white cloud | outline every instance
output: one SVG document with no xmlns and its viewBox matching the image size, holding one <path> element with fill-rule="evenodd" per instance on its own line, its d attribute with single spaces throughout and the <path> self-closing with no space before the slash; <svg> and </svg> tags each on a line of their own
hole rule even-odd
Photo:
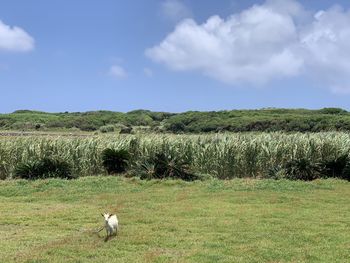
<svg viewBox="0 0 350 263">
<path fill-rule="evenodd" d="M 109 75 L 114 77 L 120 79 L 126 78 L 128 75 L 125 69 L 122 67 L 118 65 L 114 65 L 110 67 L 109 71 Z"/>
<path fill-rule="evenodd" d="M 15 26 L 11 27 L 5 24 L 0 20 L 0 51 L 13 51 L 24 52 L 29 51 L 34 49 L 34 39 L 26 32 L 21 28 Z"/>
<path fill-rule="evenodd" d="M 144 68 L 143 70 L 144 74 L 148 77 L 153 77 L 154 73 L 153 72 L 150 68 Z"/>
<path fill-rule="evenodd" d="M 166 0 L 161 4 L 161 8 L 162 14 L 166 19 L 177 22 L 181 20 L 182 19 L 192 17 L 192 14 L 189 8 L 182 2 L 178 0 Z"/>
<path fill-rule="evenodd" d="M 340 93 L 350 93 L 350 12 L 345 10 L 338 6 L 336 6 L 325 11 L 320 11 L 315 14 L 313 23 L 305 27 L 300 34 L 301 44 L 305 52 L 306 64 L 314 78 L 320 78 L 328 84 L 333 92 Z"/>
<path fill-rule="evenodd" d="M 237 83 L 243 81 L 259 84 L 264 83 L 275 76 L 292 76 L 298 74 L 303 64 L 302 58 L 295 54 L 293 42 L 298 39 L 297 30 L 292 15 L 280 9 L 269 2 L 260 6 L 256 5 L 238 14 L 233 15 L 225 20 L 217 16 L 212 16 L 205 23 L 198 25 L 193 19 L 187 19 L 178 24 L 174 31 L 170 34 L 158 45 L 146 51 L 147 56 L 158 62 L 163 63 L 173 70 L 197 70 L 212 77 L 228 83 Z"/>
<path fill-rule="evenodd" d="M 203 24 L 198 24 L 192 19 L 182 20 L 176 27 L 160 44 L 146 50 L 146 55 L 155 61 L 163 64 L 173 70 L 182 71 L 194 70 L 221 81 L 235 85 L 240 83 L 263 84 L 274 79 L 298 76 L 302 74 L 316 77 L 335 92 L 350 91 L 350 12 L 338 7 L 333 7 L 325 11 L 320 11 L 311 16 L 311 12 L 306 11 L 299 2 L 292 0 L 269 0 L 261 5 L 255 5 L 239 13 L 234 14 L 225 20 L 215 15 L 211 17 Z"/>
</svg>

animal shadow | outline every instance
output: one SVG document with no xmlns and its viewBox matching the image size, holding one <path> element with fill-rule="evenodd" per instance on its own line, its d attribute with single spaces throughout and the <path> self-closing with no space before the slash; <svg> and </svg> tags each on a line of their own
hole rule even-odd
<svg viewBox="0 0 350 263">
<path fill-rule="evenodd" d="M 105 236 L 104 241 L 104 242 L 108 242 L 108 241 L 116 238 L 117 236 L 117 234 L 112 234 L 114 235 Z"/>
</svg>

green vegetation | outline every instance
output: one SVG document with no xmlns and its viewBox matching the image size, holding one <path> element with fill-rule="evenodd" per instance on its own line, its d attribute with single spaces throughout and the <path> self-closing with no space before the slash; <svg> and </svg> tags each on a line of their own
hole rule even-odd
<svg viewBox="0 0 350 263">
<path fill-rule="evenodd" d="M 302 180 L 309 181 L 317 179 L 319 177 L 319 173 L 321 169 L 321 168 L 318 163 L 313 163 L 310 159 L 302 158 L 299 159 L 288 161 L 285 167 L 286 178 L 294 180 Z"/>
<path fill-rule="evenodd" d="M 0 137 L 0 178 L 10 178 L 15 177 L 18 166 L 22 164 L 32 164 L 44 158 L 49 158 L 66 162 L 71 169 L 72 176 L 76 177 L 100 174 L 117 173 L 127 170 L 129 176 L 142 176 L 142 178 L 160 178 L 167 177 L 191 180 L 208 175 L 221 179 L 227 179 L 247 177 L 258 178 L 271 178 L 278 179 L 285 178 L 307 180 L 319 178 L 336 177 L 350 180 L 350 133 L 329 132 L 327 133 L 295 133 L 291 134 L 279 133 L 241 133 L 202 135 L 172 135 L 150 134 L 128 135 L 103 135 L 83 137 L 52 136 L 14 137 Z M 110 149 L 106 155 L 106 148 Z"/>
<path fill-rule="evenodd" d="M 102 164 L 109 174 L 122 173 L 126 171 L 130 157 L 129 153 L 125 150 L 124 149 L 118 150 L 108 148 L 102 151 Z"/>
<path fill-rule="evenodd" d="M 143 181 L 136 179 L 126 179 L 119 177 L 88 177 L 70 181 L 55 179 L 32 181 L 20 180 L 0 181 L 0 257 L 2 262 L 180 262 L 331 262 L 347 262 L 350 257 L 349 243 L 350 237 L 350 204 L 350 183 L 336 180 L 319 180 L 311 182 L 303 182 L 283 180 L 258 180 L 236 179 L 231 181 L 211 180 L 202 182 L 164 181 Z M 118 214 L 121 228 L 117 237 L 104 242 L 105 232 L 95 233 L 104 224 L 100 213 L 107 211 Z"/>
<path fill-rule="evenodd" d="M 99 129 L 101 133 L 115 132 L 113 131 L 115 131 L 115 127 L 112 125 L 107 125 L 105 126 L 101 126 Z"/>
<path fill-rule="evenodd" d="M 14 171 L 14 175 L 16 178 L 29 179 L 31 180 L 36 179 L 42 179 L 47 178 L 56 177 L 64 179 L 72 179 L 71 171 L 71 167 L 67 162 L 56 159 L 46 158 L 41 158 L 43 159 L 28 161 L 23 163 L 19 163 L 16 167 Z"/>
<path fill-rule="evenodd" d="M 56 130 L 73 130 L 92 131 L 99 130 L 103 133 L 118 131 L 125 133 L 129 133 L 133 130 L 143 132 L 148 131 L 182 133 L 192 133 L 215 132 L 230 131 L 234 132 L 253 131 L 288 131 L 309 132 L 332 131 L 350 131 L 350 113 L 342 109 L 336 108 L 326 108 L 318 110 L 294 109 L 275 109 L 250 110 L 238 110 L 211 112 L 203 112 L 191 111 L 183 113 L 177 113 L 153 112 L 146 110 L 138 110 L 125 113 L 118 112 L 104 111 L 66 113 L 49 113 L 34 111 L 22 110 L 9 114 L 0 114 L 0 129 L 5 130 L 35 130 L 39 131 Z"/>
<path fill-rule="evenodd" d="M 140 175 L 140 179 L 164 179 L 168 178 L 175 179 L 181 179 L 187 181 L 192 181 L 197 180 L 201 178 L 191 171 L 189 163 L 181 155 L 177 154 L 177 156 L 168 155 L 162 152 L 158 152 L 154 156 L 143 162 L 136 163 L 135 168 L 132 174 Z"/>
</svg>

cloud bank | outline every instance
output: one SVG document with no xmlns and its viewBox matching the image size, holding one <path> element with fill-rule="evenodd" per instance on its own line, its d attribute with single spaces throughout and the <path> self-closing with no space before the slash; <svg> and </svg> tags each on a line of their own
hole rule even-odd
<svg viewBox="0 0 350 263">
<path fill-rule="evenodd" d="M 30 51 L 34 49 L 34 38 L 30 36 L 30 35 L 21 28 L 15 26 L 11 27 L 5 24 L 0 20 L 0 51 L 4 51 L 25 52 Z"/>
<path fill-rule="evenodd" d="M 260 5 L 255 5 L 239 13 L 234 14 L 225 19 L 215 15 L 211 17 L 203 24 L 198 24 L 192 19 L 185 19 L 178 23 L 174 31 L 165 37 L 163 41 L 145 52 L 147 56 L 156 62 L 163 64 L 173 70 L 180 71 L 197 71 L 220 81 L 234 85 L 242 84 L 263 85 L 275 79 L 296 77 L 302 75 L 316 78 L 324 85 L 331 88 L 335 92 L 350 92 L 350 11 L 338 6 L 333 7 L 313 13 L 307 10 L 298 2 L 294 0 L 269 0 Z"/>
</svg>

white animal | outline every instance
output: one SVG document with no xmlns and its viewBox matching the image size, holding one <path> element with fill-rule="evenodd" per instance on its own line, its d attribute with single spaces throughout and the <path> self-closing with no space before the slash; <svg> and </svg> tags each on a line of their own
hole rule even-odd
<svg viewBox="0 0 350 263">
<path fill-rule="evenodd" d="M 116 215 L 115 214 L 103 213 L 105 214 L 100 214 L 104 217 L 105 221 L 105 228 L 107 233 L 107 237 L 114 235 L 117 235 L 118 227 L 118 219 Z"/>
</svg>

